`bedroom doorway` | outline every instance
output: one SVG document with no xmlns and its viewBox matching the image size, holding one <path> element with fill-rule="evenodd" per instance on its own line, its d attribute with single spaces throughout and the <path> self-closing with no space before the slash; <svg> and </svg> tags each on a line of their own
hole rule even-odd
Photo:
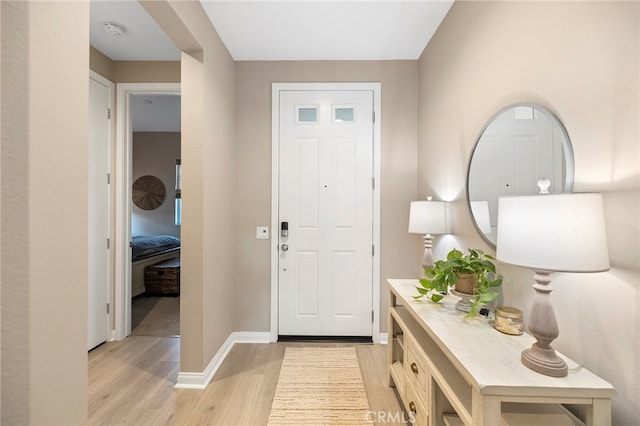
<svg viewBox="0 0 640 426">
<path fill-rule="evenodd" d="M 179 239 L 180 232 L 174 221 L 175 179 L 175 163 L 180 158 L 179 131 L 174 124 L 180 122 L 180 83 L 124 83 L 117 86 L 117 103 L 116 180 L 116 250 L 115 329 L 114 338 L 119 341 L 132 333 L 132 299 L 139 290 L 140 273 L 144 274 L 145 265 L 136 270 L 132 261 L 132 237 L 137 234 L 168 235 Z M 156 144 L 154 149 L 141 156 L 148 157 L 134 172 L 135 139 L 142 139 L 141 146 Z M 133 201 L 133 184 L 142 177 L 141 189 L 148 197 L 147 204 L 135 205 Z M 179 257 L 179 244 L 177 250 L 163 254 L 164 258 L 151 256 L 144 259 L 151 265 Z M 170 312 L 179 319 L 179 296 L 174 292 L 162 297 L 174 298 Z M 170 171 L 165 165 L 158 168 L 151 164 L 159 158 L 171 158 Z M 161 119 L 162 127 L 148 127 L 163 114 L 170 114 Z M 177 110 L 169 106 L 167 100 L 179 101 Z M 164 228 L 155 223 L 160 216 L 165 224 Z M 133 290 L 135 272 L 138 289 Z M 148 316 L 154 311 L 156 303 L 148 311 Z M 161 306 L 160 311 L 167 311 L 166 306 Z M 164 198 L 159 195 L 164 188 Z M 143 221 L 152 217 L 148 222 Z M 173 127 L 166 127 L 173 123 Z"/>
<path fill-rule="evenodd" d="M 180 304 L 180 222 L 176 216 L 176 204 L 179 188 L 176 164 L 180 164 L 181 142 L 180 109 L 180 96 L 169 94 L 134 94 L 132 98 L 132 177 L 133 185 L 131 219 L 132 243 L 132 268 L 131 335 L 165 337 L 179 336 Z"/>
</svg>

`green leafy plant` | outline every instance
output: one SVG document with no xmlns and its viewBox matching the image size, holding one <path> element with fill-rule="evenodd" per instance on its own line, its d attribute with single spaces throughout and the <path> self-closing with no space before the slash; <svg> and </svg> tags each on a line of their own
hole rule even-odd
<svg viewBox="0 0 640 426">
<path fill-rule="evenodd" d="M 459 279 L 458 274 L 478 274 L 478 283 L 474 290 L 473 297 L 470 301 L 471 305 L 471 310 L 466 317 L 472 317 L 476 315 L 481 307 L 497 297 L 498 291 L 491 291 L 502 284 L 502 277 L 496 274 L 496 269 L 493 262 L 496 258 L 477 249 L 468 249 L 467 254 L 458 250 L 453 248 L 447 255 L 446 260 L 437 260 L 432 268 L 424 268 L 425 276 L 419 279 L 421 286 L 416 288 L 419 294 L 412 298 L 417 299 L 425 297 L 433 302 L 437 303 L 441 301 L 451 288 L 455 286 Z"/>
</svg>

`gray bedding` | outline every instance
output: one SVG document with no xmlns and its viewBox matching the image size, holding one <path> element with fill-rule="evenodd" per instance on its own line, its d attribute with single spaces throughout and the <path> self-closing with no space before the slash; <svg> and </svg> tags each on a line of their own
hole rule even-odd
<svg viewBox="0 0 640 426">
<path fill-rule="evenodd" d="M 173 250 L 175 250 L 180 247 L 180 240 L 178 237 L 167 235 L 158 235 L 156 236 L 136 236 L 132 237 L 132 259 L 133 261 L 149 257 L 161 253 Z"/>
</svg>

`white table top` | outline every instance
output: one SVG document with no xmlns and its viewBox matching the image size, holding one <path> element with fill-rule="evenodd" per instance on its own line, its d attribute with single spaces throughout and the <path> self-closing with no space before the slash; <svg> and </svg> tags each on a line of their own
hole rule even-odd
<svg viewBox="0 0 640 426">
<path fill-rule="evenodd" d="M 521 363 L 521 352 L 535 342 L 535 338 L 527 334 L 516 336 L 504 334 L 494 329 L 488 319 L 482 316 L 466 319 L 463 313 L 455 310 L 455 304 L 459 299 L 454 296 L 447 296 L 439 305 L 423 299 L 416 301 L 411 297 L 418 294 L 414 286 L 419 284 L 417 279 L 388 279 L 389 288 L 397 297 L 397 305 L 404 305 L 411 315 L 438 345 L 465 378 L 470 383 L 484 395 L 503 395 L 507 393 L 511 395 L 581 397 L 613 398 L 616 393 L 612 385 L 558 352 L 567 363 L 569 370 L 568 376 L 559 378 L 548 376 L 532 371 Z"/>
</svg>

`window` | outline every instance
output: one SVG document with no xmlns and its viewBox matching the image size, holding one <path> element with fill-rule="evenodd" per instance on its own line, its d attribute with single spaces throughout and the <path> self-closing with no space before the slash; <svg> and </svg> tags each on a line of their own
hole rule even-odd
<svg viewBox="0 0 640 426">
<path fill-rule="evenodd" d="M 333 106 L 333 119 L 335 123 L 343 123 L 354 122 L 354 118 L 355 106 Z"/>
<path fill-rule="evenodd" d="M 175 189 L 175 210 L 174 214 L 175 220 L 175 225 L 180 227 L 182 218 L 181 216 L 182 212 L 181 191 L 181 159 L 177 159 L 175 169 L 175 182 L 176 180 Z"/>
<path fill-rule="evenodd" d="M 296 105 L 296 123 L 304 123 L 309 124 L 318 123 L 318 105 Z"/>
</svg>

